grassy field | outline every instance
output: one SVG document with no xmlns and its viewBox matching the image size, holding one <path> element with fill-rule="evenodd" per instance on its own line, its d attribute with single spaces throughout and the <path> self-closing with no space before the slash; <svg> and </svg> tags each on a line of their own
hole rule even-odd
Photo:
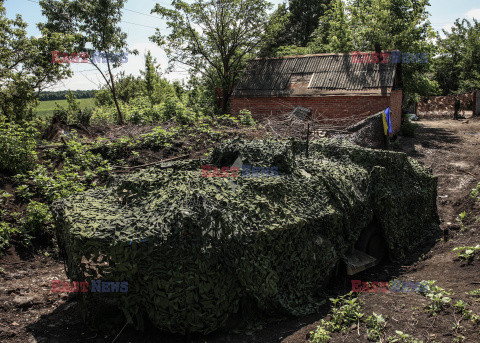
<svg viewBox="0 0 480 343">
<path fill-rule="evenodd" d="M 51 116 L 53 113 L 53 111 L 56 107 L 55 103 L 57 103 L 61 106 L 65 108 L 67 107 L 67 100 L 53 100 L 51 101 L 40 101 L 40 105 L 35 109 L 39 116 L 43 117 L 47 116 Z M 80 103 L 81 108 L 93 108 L 94 106 L 94 98 L 86 98 L 84 99 L 77 99 Z"/>
</svg>

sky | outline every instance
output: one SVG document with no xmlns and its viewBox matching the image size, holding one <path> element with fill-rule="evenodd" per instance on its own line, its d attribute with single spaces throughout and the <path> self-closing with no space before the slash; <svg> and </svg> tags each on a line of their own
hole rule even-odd
<svg viewBox="0 0 480 343">
<path fill-rule="evenodd" d="M 164 70 L 168 66 L 168 60 L 164 51 L 149 39 L 155 32 L 157 27 L 163 35 L 167 30 L 165 20 L 154 14 L 150 14 L 156 3 L 169 7 L 169 0 L 154 1 L 144 0 L 128 0 L 124 9 L 121 26 L 128 35 L 127 43 L 131 49 L 136 49 L 141 53 L 137 56 L 129 55 L 127 60 L 118 71 L 123 70 L 127 74 L 140 75 L 140 71 L 144 65 L 144 53 L 149 49 Z M 428 9 L 430 15 L 430 21 L 436 30 L 449 29 L 457 18 L 475 18 L 480 20 L 480 2 L 476 0 L 430 0 L 431 5 Z M 52 90 L 77 90 L 98 89 L 102 82 L 99 74 L 91 64 L 72 64 L 73 77 L 62 81 L 49 89 Z M 28 25 L 28 34 L 37 37 L 40 33 L 36 26 L 37 23 L 45 21 L 38 0 L 6 0 L 5 4 L 7 17 L 13 18 L 19 13 Z M 163 75 L 170 80 L 180 80 L 187 77 L 187 73 L 184 67 L 177 65 L 173 72 Z M 269 0 L 275 5 L 280 4 L 284 0 Z"/>
</svg>

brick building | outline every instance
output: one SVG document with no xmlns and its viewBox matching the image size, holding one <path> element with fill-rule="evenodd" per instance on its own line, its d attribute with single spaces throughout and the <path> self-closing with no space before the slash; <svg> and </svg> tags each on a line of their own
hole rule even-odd
<svg viewBox="0 0 480 343">
<path fill-rule="evenodd" d="M 231 105 L 231 113 L 237 115 L 241 109 L 249 109 L 256 120 L 270 116 L 287 113 L 297 106 L 305 107 L 312 110 L 313 119 L 346 122 L 341 119 L 355 117 L 357 121 L 365 119 L 358 115 L 368 112 L 374 114 L 391 107 L 393 133 L 398 132 L 401 124 L 402 94 L 399 68 L 399 64 L 389 63 L 352 63 L 352 54 L 317 54 L 312 55 L 277 58 L 255 59 L 249 61 L 246 70 L 237 85 L 232 96 Z"/>
</svg>

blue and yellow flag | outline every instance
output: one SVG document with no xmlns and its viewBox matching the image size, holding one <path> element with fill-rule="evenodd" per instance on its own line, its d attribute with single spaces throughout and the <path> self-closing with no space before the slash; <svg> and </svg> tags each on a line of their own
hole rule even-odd
<svg viewBox="0 0 480 343">
<path fill-rule="evenodd" d="M 392 128 L 390 112 L 390 107 L 388 107 L 382 114 L 382 116 L 384 131 L 385 136 L 393 132 Z"/>
</svg>

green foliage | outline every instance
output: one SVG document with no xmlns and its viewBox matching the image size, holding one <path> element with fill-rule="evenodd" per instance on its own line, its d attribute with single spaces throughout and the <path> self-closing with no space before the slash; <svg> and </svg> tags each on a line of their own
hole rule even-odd
<svg viewBox="0 0 480 343">
<path fill-rule="evenodd" d="M 183 124 L 191 123 L 197 118 L 193 111 L 174 95 L 175 93 L 174 87 L 164 79 L 159 79 L 150 96 L 144 89 L 144 81 L 139 79 L 138 87 L 141 91 L 135 91 L 136 96 L 128 99 L 128 102 L 121 101 L 120 106 L 127 122 L 134 124 L 140 124 L 144 125 L 159 122 L 163 122 L 174 117 L 178 123 Z M 97 93 L 97 103 L 105 105 L 96 108 L 92 116 L 91 122 L 95 125 L 111 125 L 115 123 L 115 116 L 116 110 L 112 100 L 99 100 L 105 95 L 109 95 L 109 92 L 101 91 Z M 120 83 L 117 87 L 121 89 Z"/>
<path fill-rule="evenodd" d="M 401 135 L 405 137 L 415 137 L 415 133 L 418 127 L 418 125 L 412 122 L 406 117 L 404 117 L 401 125 L 400 134 Z"/>
<path fill-rule="evenodd" d="M 180 124 L 186 124 L 194 122 L 196 118 L 194 113 L 180 101 L 175 97 L 168 97 L 162 105 L 163 117 L 167 119 L 174 118 Z"/>
<path fill-rule="evenodd" d="M 143 147 L 163 149 L 168 149 L 172 147 L 172 143 L 179 134 L 179 128 L 174 128 L 168 131 L 159 126 L 152 130 L 152 132 L 143 136 Z"/>
<path fill-rule="evenodd" d="M 290 36 L 292 32 L 288 30 L 288 26 L 290 26 L 290 13 L 286 3 L 282 3 L 277 6 L 274 12 L 270 15 L 265 25 L 265 33 L 263 41 L 260 48 L 259 55 L 263 57 L 269 57 L 278 55 L 278 49 L 283 46 L 289 46 L 293 45 L 292 41 Z"/>
<path fill-rule="evenodd" d="M 41 26 L 39 26 L 41 37 L 27 36 L 27 25 L 18 14 L 15 19 L 7 19 L 4 0 L 0 0 L 0 42 L 1 46 L 0 63 L 0 116 L 5 116 L 8 121 L 20 121 L 31 118 L 33 114 L 32 108 L 36 105 L 37 92 L 42 90 L 47 86 L 71 75 L 68 65 L 57 64 L 51 63 L 51 51 L 72 47 L 72 37 L 49 31 Z"/>
<path fill-rule="evenodd" d="M 329 342 L 331 338 L 330 333 L 324 326 L 320 325 L 318 325 L 315 331 L 310 332 L 309 342 L 316 343 L 327 343 Z"/>
<path fill-rule="evenodd" d="M 351 324 L 357 324 L 363 316 L 361 309 L 363 304 L 361 300 L 355 296 L 352 292 L 348 294 L 335 299 L 329 299 L 332 303 L 331 317 L 330 321 L 326 321 L 322 320 L 320 325 L 316 329 L 315 331 L 310 332 L 310 336 L 309 341 L 313 343 L 319 343 L 328 342 L 331 338 L 329 335 L 333 332 L 340 332 L 349 331 Z"/>
<path fill-rule="evenodd" d="M 161 94 L 159 90 L 160 82 L 160 76 L 159 67 L 156 62 L 156 59 L 152 57 L 151 53 L 149 50 L 145 56 L 145 69 L 142 73 L 144 76 L 145 81 L 144 82 L 145 91 L 149 99 L 152 106 L 161 102 L 158 98 L 158 95 Z"/>
<path fill-rule="evenodd" d="M 351 292 L 344 296 L 334 299 L 330 299 L 333 305 L 330 322 L 328 326 L 331 331 L 347 331 L 352 324 L 357 324 L 363 316 L 361 310 L 363 302 L 359 298 L 355 297 L 353 293 Z"/>
<path fill-rule="evenodd" d="M 123 54 L 127 48 L 127 34 L 123 32 L 119 25 L 122 17 L 122 10 L 126 0 L 67 0 L 60 2 L 53 0 L 42 0 L 40 4 L 42 8 L 42 14 L 47 17 L 47 23 L 39 26 L 55 32 L 59 32 L 75 37 L 75 51 L 88 52 L 91 57 L 95 51 L 103 53 L 107 56 Z M 121 60 L 112 60 L 106 57 L 108 72 L 98 66 L 98 62 L 91 58 L 90 63 L 96 66 L 98 70 L 112 94 L 114 102 L 116 105 L 116 121 L 121 124 L 125 121 L 119 105 L 115 85 L 115 78 L 113 70 L 121 65 Z M 127 51 L 131 53 L 137 54 L 137 51 Z"/>
<path fill-rule="evenodd" d="M 52 227 L 53 222 L 53 218 L 50 209 L 46 204 L 35 201 L 31 201 L 27 206 L 25 218 L 22 219 L 22 232 L 36 237 L 48 234 Z"/>
<path fill-rule="evenodd" d="M 451 296 L 455 294 L 452 290 L 448 291 L 436 285 L 435 286 L 435 281 L 428 281 L 423 283 L 424 287 L 420 291 L 428 300 L 429 298 L 429 303 L 425 307 L 426 312 L 434 316 L 445 309 L 449 308 L 452 300 Z"/>
<path fill-rule="evenodd" d="M 15 196 L 25 202 L 27 202 L 32 198 L 33 194 L 30 190 L 29 185 L 21 184 L 23 185 L 19 185 L 15 190 Z"/>
<path fill-rule="evenodd" d="M 355 50 L 352 28 L 345 7 L 345 3 L 341 0 L 334 0 L 328 11 L 320 19 L 320 23 L 318 27 L 312 35 L 312 40 L 308 43 L 309 53 L 324 53 L 328 52 L 341 53 L 347 53 Z"/>
<path fill-rule="evenodd" d="M 125 104 L 129 104 L 133 100 L 140 96 L 144 95 L 143 88 L 144 86 L 142 78 L 131 75 L 126 75 L 124 71 L 120 71 L 115 77 L 114 85 L 118 100 Z M 115 106 L 115 102 L 111 90 L 107 85 L 100 90 L 96 92 L 95 98 L 95 102 L 96 106 Z"/>
<path fill-rule="evenodd" d="M 397 330 L 395 330 L 396 336 L 389 336 L 386 341 L 388 343 L 423 343 L 423 341 L 415 338 L 401 331 Z"/>
<path fill-rule="evenodd" d="M 317 11 L 318 14 L 325 13 L 318 18 L 318 25 L 308 41 L 301 44 L 291 42 L 283 43 L 282 39 L 277 40 L 284 45 L 271 50 L 266 56 L 275 56 L 332 52 L 330 53 L 345 53 L 353 51 L 398 50 L 403 52 L 424 53 L 434 56 L 437 47 L 433 43 L 437 35 L 428 20 L 429 14 L 427 10 L 429 0 L 359 0 L 349 1 L 333 0 L 329 6 Z M 433 71 L 431 63 L 411 63 L 402 65 L 402 76 L 404 92 L 412 97 L 436 95 L 439 91 L 438 83 L 433 78 Z M 319 4 L 324 2 L 315 1 Z"/>
<path fill-rule="evenodd" d="M 17 229 L 11 226 L 11 224 L 6 222 L 0 221 L 0 251 L 4 250 L 10 246 L 10 241 L 13 235 L 15 235 L 18 231 Z"/>
<path fill-rule="evenodd" d="M 305 47 L 310 40 L 313 32 L 320 26 L 325 26 L 325 22 L 321 20 L 332 6 L 333 1 L 329 0 L 293 0 L 287 4 L 279 4 L 275 12 L 271 14 L 265 29 L 266 33 L 261 52 L 262 56 L 279 56 L 301 54 L 306 53 Z"/>
<path fill-rule="evenodd" d="M 251 115 L 251 111 L 244 109 L 242 109 L 239 114 L 240 122 L 243 126 L 255 126 L 255 122 Z"/>
<path fill-rule="evenodd" d="M 223 99 L 220 105 L 222 114 L 227 113 L 229 100 L 235 85 L 242 73 L 246 60 L 254 54 L 262 40 L 265 20 L 270 3 L 264 1 L 250 0 L 231 0 L 209 1 L 196 0 L 192 3 L 181 1 L 172 2 L 172 8 L 167 8 L 157 4 L 151 12 L 158 14 L 167 20 L 168 35 L 163 35 L 159 31 L 150 39 L 164 48 L 170 61 L 170 67 L 179 62 L 191 68 L 194 73 L 200 74 L 211 81 L 211 87 L 219 90 Z"/>
<path fill-rule="evenodd" d="M 125 113 L 125 117 L 126 121 L 135 124 L 150 124 L 156 122 L 161 122 L 165 120 L 163 109 L 160 105 L 156 105 L 152 106 L 148 97 L 143 96 L 139 96 L 131 100 L 129 104 L 122 105 L 123 112 Z"/>
<path fill-rule="evenodd" d="M 111 164 L 106 160 L 102 158 L 100 154 L 94 154 L 89 147 L 74 137 L 67 142 L 67 147 L 58 157 L 63 163 L 63 168 L 54 170 L 50 173 L 45 165 L 39 165 L 36 169 L 29 171 L 24 175 L 18 175 L 18 182 L 33 184 L 33 191 L 35 195 L 41 197 L 50 203 L 54 200 L 67 197 L 72 194 L 82 191 L 92 186 L 95 186 L 96 178 L 106 178 L 112 169 Z"/>
<path fill-rule="evenodd" d="M 438 81 L 443 94 L 446 95 L 459 92 L 467 92 L 480 88 L 480 62 L 478 58 L 480 51 L 480 22 L 474 18 L 472 23 L 466 19 L 457 19 L 452 27 L 450 32 L 443 30 L 445 38 L 440 38 L 438 42 L 440 56 L 436 58 L 434 63 L 435 77 Z"/>
<path fill-rule="evenodd" d="M 466 212 L 467 211 L 462 211 L 455 219 L 458 224 L 459 224 L 462 231 L 463 231 L 467 230 L 466 221 L 468 216 Z"/>
<path fill-rule="evenodd" d="M 32 169 L 35 165 L 37 159 L 37 155 L 35 150 L 36 146 L 36 139 L 38 135 L 38 131 L 28 124 L 24 125 L 20 125 L 13 123 L 4 123 L 0 122 L 0 171 L 6 172 L 11 174 L 22 173 Z"/>
<path fill-rule="evenodd" d="M 466 246 L 454 248 L 452 251 L 457 252 L 457 257 L 460 259 L 469 263 L 472 263 L 475 257 L 480 251 L 480 244 L 475 245 L 477 246 Z"/>
<path fill-rule="evenodd" d="M 478 297 L 480 298 L 480 287 L 479 289 L 473 290 L 467 293 L 473 296 Z"/>
<path fill-rule="evenodd" d="M 116 110 L 114 106 L 105 106 L 103 107 L 97 107 L 93 112 L 90 120 L 90 124 L 92 125 L 101 126 L 105 126 L 112 125 L 115 123 L 116 119 Z"/>
<path fill-rule="evenodd" d="M 471 190 L 470 195 L 470 197 L 476 200 L 480 203 L 480 182 L 475 188 Z"/>
<path fill-rule="evenodd" d="M 461 223 L 464 222 L 467 217 L 466 211 L 464 211 L 460 213 L 456 219 L 456 221 Z"/>
<path fill-rule="evenodd" d="M 370 341 L 378 342 L 380 340 L 384 333 L 386 326 L 386 321 L 381 314 L 378 314 L 374 312 L 370 317 L 369 315 L 366 319 L 367 331 L 367 339 Z"/>
<path fill-rule="evenodd" d="M 59 117 L 61 121 L 71 124 L 89 125 L 93 110 L 88 108 L 82 109 L 82 102 L 78 101 L 75 97 L 74 93 L 69 90 L 66 94 L 67 107 L 66 108 L 56 102 L 56 108 L 53 112 L 53 114 Z"/>
</svg>

